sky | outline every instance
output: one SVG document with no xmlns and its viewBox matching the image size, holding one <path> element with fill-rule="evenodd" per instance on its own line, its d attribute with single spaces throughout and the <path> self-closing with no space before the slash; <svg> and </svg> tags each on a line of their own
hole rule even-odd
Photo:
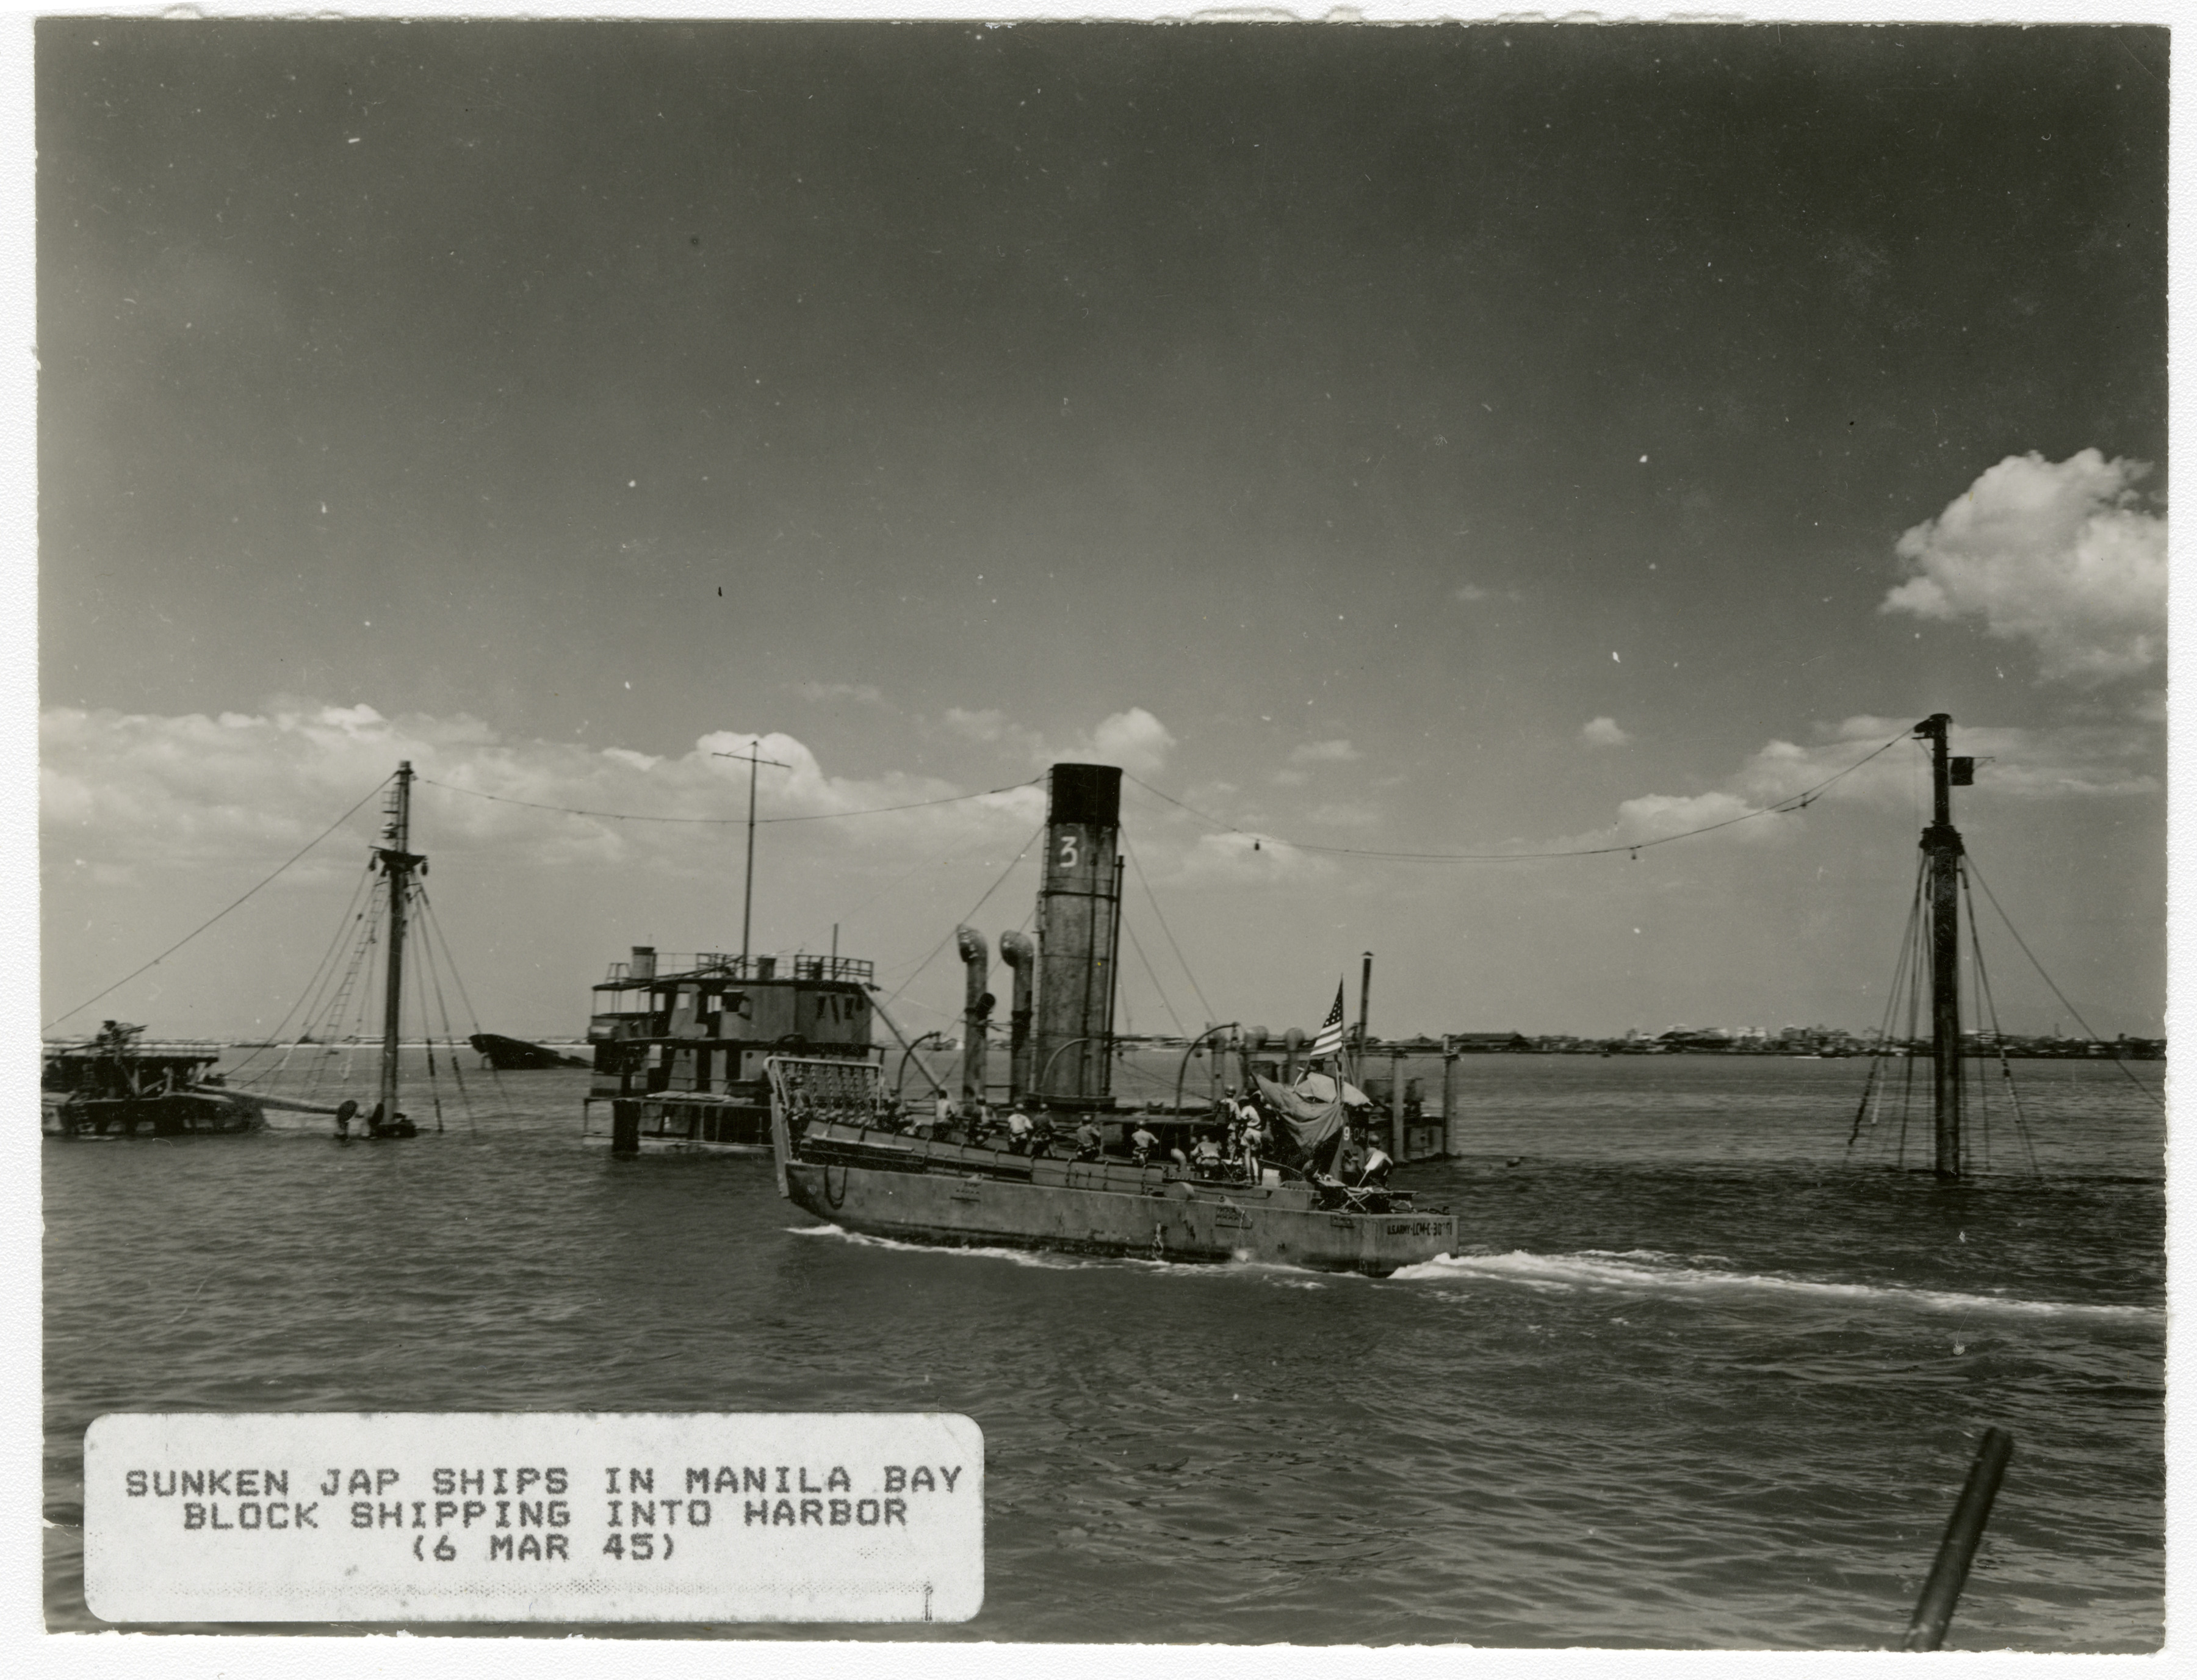
<svg viewBox="0 0 2197 1680">
<path fill-rule="evenodd" d="M 420 770 L 413 835 L 478 1025 L 527 1035 L 580 1032 L 592 982 L 629 947 L 738 949 L 749 745 L 762 756 L 754 947 L 866 955 L 909 1032 L 948 1024 L 961 994 L 951 934 L 1027 923 L 1046 764 L 1119 763 L 1132 866 L 1122 977 L 1129 1028 L 1313 1025 L 1371 949 L 1375 1033 L 1875 1025 L 1900 948 L 1928 796 L 1911 725 L 1942 710 L 1980 769 L 1956 810 L 1981 878 L 2076 1011 L 2101 1034 L 2160 1032 L 2165 970 L 2166 35 L 2162 29 L 978 26 L 963 24 L 168 23 L 45 18 L 37 32 L 42 1017 L 61 1035 L 118 1014 L 168 1034 L 254 1035 L 283 1017 L 340 924 L 396 762 Z M 2008 1030 L 2078 1029 L 1986 906 L 1983 949 Z M 322 836 L 297 863 L 159 965 L 80 1009 Z M 1799 812 L 1748 818 L 1891 744 Z"/>
</svg>

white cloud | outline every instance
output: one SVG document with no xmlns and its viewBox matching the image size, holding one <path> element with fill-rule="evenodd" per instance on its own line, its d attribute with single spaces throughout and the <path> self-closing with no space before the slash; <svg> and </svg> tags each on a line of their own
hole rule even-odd
<svg viewBox="0 0 2197 1680">
<path fill-rule="evenodd" d="M 1977 758 L 1977 791 L 2020 797 L 2124 796 L 2155 791 L 2159 781 L 2142 766 L 2157 749 L 2156 732 L 2140 725 L 2115 723 L 2071 725 L 2040 729 L 1962 725 L 1955 721 L 1951 751 Z M 1789 799 L 1853 765 L 1864 750 L 1895 736 L 1907 737 L 1917 719 L 1863 715 L 1817 727 L 1811 745 L 1774 739 L 1758 750 L 1728 784 L 1758 808 Z M 1893 747 L 1825 791 L 1821 797 L 1898 808 L 1914 799 L 1923 748 L 1918 744 Z"/>
<path fill-rule="evenodd" d="M 1153 775 L 1163 768 L 1168 755 L 1178 742 L 1154 715 L 1140 706 L 1108 716 L 1098 724 L 1092 737 L 1092 751 L 1103 761 L 1116 763 L 1133 774 Z"/>
<path fill-rule="evenodd" d="M 1093 730 L 1075 735 L 1064 743 L 1052 742 L 1039 731 L 1017 723 L 997 709 L 971 710 L 949 707 L 942 720 L 951 732 L 982 744 L 1000 745 L 1028 759 L 1033 766 L 1041 768 L 1058 762 L 1097 761 L 1117 765 L 1133 774 L 1151 775 L 1162 769 L 1177 739 L 1155 715 L 1144 707 L 1135 706 L 1103 719 Z"/>
<path fill-rule="evenodd" d="M 1621 747 L 1630 744 L 1632 738 L 1609 716 L 1597 716 L 1583 726 L 1579 738 L 1582 744 L 1594 747 L 1612 748 Z"/>
<path fill-rule="evenodd" d="M 867 704 L 883 706 L 887 704 L 882 691 L 873 685 L 809 681 L 790 685 L 791 691 L 802 698 L 815 703 L 825 704 L 838 700 L 848 700 Z"/>
<path fill-rule="evenodd" d="M 987 744 L 996 743 L 1012 734 L 1034 739 L 1029 732 L 1021 730 L 1011 724 L 1005 713 L 995 709 L 971 710 L 953 707 L 945 711 L 943 721 L 948 728 L 971 740 Z"/>
<path fill-rule="evenodd" d="M 1364 756 L 1348 739 L 1334 739 L 1298 744 L 1291 749 L 1288 757 L 1293 765 L 1354 762 Z"/>
<path fill-rule="evenodd" d="M 1622 802 L 1611 825 L 1530 849 L 1539 850 L 1636 844 L 1730 822 L 1730 838 L 1762 842 L 1783 832 L 1793 818 L 1776 815 L 1736 822 L 1748 814 L 1784 804 L 1829 781 L 1816 798 L 1828 804 L 1863 804 L 1885 810 L 1913 809 L 1918 780 L 1920 745 L 1897 745 L 1854 768 L 1873 746 L 1910 733 L 1916 719 L 1857 715 L 1835 725 L 1818 725 L 1808 744 L 1772 739 L 1714 788 L 1689 794 L 1650 793 Z M 2157 752 L 2157 731 L 2138 724 L 2108 723 L 2050 728 L 1965 727 L 1955 724 L 1953 751 L 1977 758 L 1976 792 L 2020 799 L 2122 797 L 2155 792 L 2160 785 L 2148 763 Z"/>
<path fill-rule="evenodd" d="M 593 972 L 603 944 L 658 935 L 665 950 L 720 948 L 739 931 L 748 767 L 713 755 L 756 747 L 766 760 L 758 780 L 763 822 L 844 816 L 765 828 L 759 840 L 770 883 L 756 901 L 761 948 L 820 947 L 838 922 L 861 953 L 925 953 L 976 895 L 1028 849 L 1046 803 L 1038 782 L 966 798 L 967 785 L 896 771 L 869 777 L 835 773 L 795 736 L 725 730 L 670 755 L 503 736 L 477 722 L 287 701 L 258 715 L 154 715 L 54 708 L 41 718 L 43 916 L 70 934 L 43 953 L 49 1002 L 73 1005 L 252 888 L 257 901 L 206 940 L 137 981 L 111 1007 L 185 1029 L 272 1022 L 295 998 L 380 828 L 381 789 L 401 758 L 415 766 L 412 841 L 431 858 L 468 976 L 485 1008 L 520 1007 L 537 1023 L 570 1017 L 575 978 Z M 319 840 L 276 879 L 278 866 Z"/>
<path fill-rule="evenodd" d="M 1896 547 L 1913 574 L 1887 594 L 1879 610 L 1944 620 L 1980 616 L 1991 635 L 2034 644 L 2043 677 L 2089 685 L 2136 675 L 2159 663 L 2165 648 L 2166 576 L 2165 520 L 2138 507 L 2134 484 L 2149 470 L 2146 464 L 2121 459 L 2108 461 L 2093 448 L 2055 465 L 2037 453 L 2009 457 L 1985 472 L 1939 517 L 1909 529 Z"/>
<path fill-rule="evenodd" d="M 1314 808 L 1306 814 L 1310 821 L 1327 826 L 1361 829 L 1371 826 L 1379 821 L 1379 813 L 1376 808 L 1352 802 L 1329 802 Z"/>
<path fill-rule="evenodd" d="M 382 717 L 370 708 L 299 705 L 257 715 L 163 716 L 50 709 L 41 721 L 41 820 L 49 849 L 115 866 L 253 865 L 271 869 L 409 759 L 421 777 L 414 795 L 416 837 L 425 851 L 490 850 L 516 866 L 648 860 L 654 867 L 722 869 L 724 828 L 745 816 L 747 766 L 729 756 L 756 746 L 763 760 L 760 784 L 763 820 L 832 815 L 952 797 L 964 790 L 938 779 L 897 772 L 867 779 L 826 773 L 807 745 L 790 734 L 716 731 L 676 757 L 537 740 L 502 740 L 472 718 Z M 959 803 L 867 816 L 858 823 L 825 825 L 843 845 L 885 853 L 1030 829 L 1042 818 L 1044 791 L 1035 785 Z M 353 868 L 359 843 L 379 826 L 379 801 L 369 799 L 349 824 L 351 843 L 335 836 L 300 869 Z M 688 820 L 629 823 L 572 811 Z"/>
<path fill-rule="evenodd" d="M 1457 587 L 1452 593 L 1453 600 L 1468 604 L 1490 598 L 1492 592 L 1483 587 L 1470 583 L 1465 583 Z"/>
</svg>

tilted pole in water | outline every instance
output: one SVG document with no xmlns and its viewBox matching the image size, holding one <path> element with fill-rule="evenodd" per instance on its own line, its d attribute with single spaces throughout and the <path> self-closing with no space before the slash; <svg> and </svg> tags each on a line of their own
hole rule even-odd
<svg viewBox="0 0 2197 1680">
<path fill-rule="evenodd" d="M 384 1123 L 393 1127 L 397 1117 L 403 970 L 409 882 L 413 870 L 425 860 L 409 852 L 409 802 L 413 769 L 409 761 L 400 762 L 390 804 L 384 845 L 376 850 L 387 881 L 389 901 L 389 942 L 385 962 L 384 1038 L 380 1083 L 380 1111 Z"/>
<path fill-rule="evenodd" d="M 1939 1650 L 2012 1452 L 2013 1439 L 2009 1433 L 1994 1427 L 1986 1429 L 1968 1477 L 1951 1516 L 1903 1642 L 1903 1650 Z"/>
<path fill-rule="evenodd" d="M 1963 840 L 1951 822 L 1951 787 L 1973 784 L 1974 758 L 1949 756 L 1950 715 L 1937 713 L 1916 727 L 1915 736 L 1930 741 L 1933 800 L 1933 820 L 1919 843 L 1926 855 L 1929 933 L 1935 1176 L 1956 1179 L 1962 1173 L 1962 1099 L 1959 999 L 1959 876 Z"/>
</svg>

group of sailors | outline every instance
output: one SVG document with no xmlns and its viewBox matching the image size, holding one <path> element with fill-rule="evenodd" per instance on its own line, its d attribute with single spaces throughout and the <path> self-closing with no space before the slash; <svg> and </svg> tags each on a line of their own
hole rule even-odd
<svg viewBox="0 0 2197 1680">
<path fill-rule="evenodd" d="M 1165 1142 L 1149 1117 L 1139 1117 L 1127 1134 L 1127 1157 L 1132 1165 L 1171 1164 L 1200 1180 L 1260 1184 L 1266 1168 L 1276 1161 L 1273 1127 L 1255 1100 L 1223 1099 L 1214 1117 L 1195 1127 L 1187 1149 Z M 1002 1138 L 1008 1154 L 1050 1156 L 1064 1139 L 1041 1104 L 1035 1119 L 1021 1104 L 1009 1104 L 1003 1116 L 980 1102 L 965 1116 L 942 1090 L 929 1114 L 902 1127 L 919 1135 L 976 1144 Z M 1349 1124 L 1327 1175 L 1347 1187 L 1384 1186 L 1394 1163 L 1363 1121 Z M 1096 1121 L 1087 1114 L 1064 1140 L 1072 1161 L 1093 1163 L 1103 1158 L 1105 1136 Z"/>
</svg>

